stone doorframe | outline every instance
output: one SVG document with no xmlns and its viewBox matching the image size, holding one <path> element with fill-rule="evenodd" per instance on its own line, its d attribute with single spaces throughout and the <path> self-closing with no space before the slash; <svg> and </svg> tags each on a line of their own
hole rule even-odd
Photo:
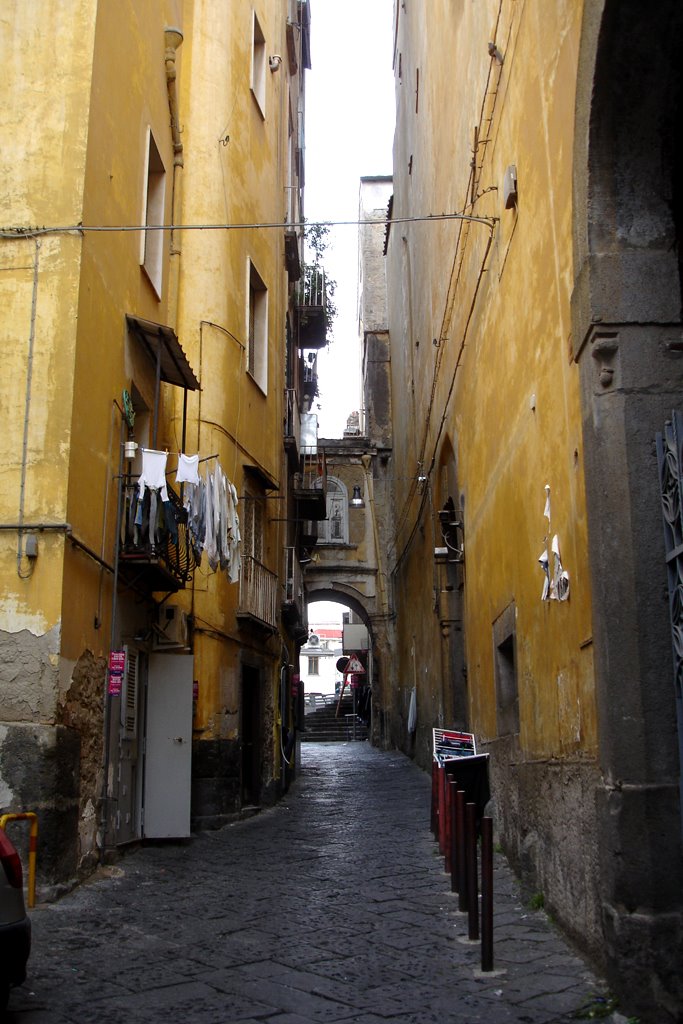
<svg viewBox="0 0 683 1024">
<path fill-rule="evenodd" d="M 674 408 L 683 408 L 683 332 L 681 322 L 680 250 L 683 246 L 683 180 L 680 53 L 683 42 L 683 9 L 679 0 L 659 0 L 654 9 L 636 0 L 585 0 L 579 61 L 574 142 L 574 283 L 572 317 L 574 356 L 580 369 L 601 777 L 597 799 L 603 926 L 610 979 L 628 1004 L 642 1007 L 645 1020 L 675 1020 L 683 1001 L 680 968 L 683 930 L 679 774 L 670 628 L 655 439 Z"/>
</svg>

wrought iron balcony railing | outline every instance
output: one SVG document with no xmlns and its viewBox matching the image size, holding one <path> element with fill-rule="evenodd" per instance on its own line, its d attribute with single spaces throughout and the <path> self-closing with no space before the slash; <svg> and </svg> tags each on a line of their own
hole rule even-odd
<svg viewBox="0 0 683 1024">
<path fill-rule="evenodd" d="M 296 295 L 298 322 L 298 343 L 301 348 L 314 349 L 324 347 L 327 343 L 327 328 L 328 324 L 327 307 L 327 290 L 324 270 L 315 265 L 303 267 Z"/>
<path fill-rule="evenodd" d="M 140 502 L 136 481 L 127 478 L 122 489 L 121 532 L 119 547 L 119 568 L 126 578 L 132 578 L 137 585 L 152 590 L 177 590 L 188 582 L 201 559 L 201 553 L 194 550 L 187 524 L 187 513 L 178 494 L 167 484 L 168 501 L 164 502 L 159 494 L 147 488 Z"/>
<path fill-rule="evenodd" d="M 278 629 L 278 582 L 277 575 L 269 570 L 253 557 L 242 555 L 239 594 L 238 618 L 251 620 L 274 631 Z"/>
</svg>

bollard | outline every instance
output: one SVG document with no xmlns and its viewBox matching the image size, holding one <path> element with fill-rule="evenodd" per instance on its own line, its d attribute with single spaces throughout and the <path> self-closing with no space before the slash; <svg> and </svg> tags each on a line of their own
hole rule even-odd
<svg viewBox="0 0 683 1024">
<path fill-rule="evenodd" d="M 482 848 L 481 859 L 482 918 L 481 923 L 481 966 L 482 972 L 488 972 L 493 970 L 493 844 L 492 819 L 490 817 L 483 817 L 481 823 Z"/>
<path fill-rule="evenodd" d="M 445 849 L 445 776 L 446 775 L 444 766 L 439 766 L 438 772 L 439 776 L 438 780 L 439 790 L 438 815 L 438 831 L 439 851 L 443 856 Z"/>
<path fill-rule="evenodd" d="M 449 779 L 450 799 L 451 851 L 451 892 L 458 892 L 458 837 L 457 814 L 457 782 Z"/>
<path fill-rule="evenodd" d="M 436 761 L 432 761 L 432 779 L 431 802 L 431 812 L 430 825 L 431 831 L 435 839 L 438 837 L 438 765 Z"/>
<path fill-rule="evenodd" d="M 464 913 L 468 907 L 467 895 L 466 854 L 465 819 L 465 792 L 461 790 L 456 790 L 456 833 L 457 853 L 456 862 L 457 890 L 459 894 L 459 910 Z"/>
<path fill-rule="evenodd" d="M 36 812 L 23 812 L 21 813 L 8 813 L 0 816 L 0 829 L 4 830 L 8 821 L 23 820 L 30 821 L 28 864 L 27 899 L 28 908 L 32 909 L 35 905 L 36 868 L 38 826 L 38 820 Z"/>
<path fill-rule="evenodd" d="M 444 781 L 445 796 L 444 801 L 444 869 L 446 873 L 450 873 L 452 869 L 451 857 L 452 837 L 452 787 L 447 774 L 445 774 Z"/>
<path fill-rule="evenodd" d="M 467 885 L 468 933 L 469 940 L 477 940 L 479 936 L 479 921 L 477 867 L 476 804 L 467 802 L 465 819 L 466 823 L 466 863 Z"/>
</svg>

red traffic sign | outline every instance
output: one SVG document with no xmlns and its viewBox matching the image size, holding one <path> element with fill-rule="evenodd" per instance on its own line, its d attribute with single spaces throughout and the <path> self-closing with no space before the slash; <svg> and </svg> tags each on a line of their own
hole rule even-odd
<svg viewBox="0 0 683 1024">
<path fill-rule="evenodd" d="M 365 674 L 365 669 L 356 655 L 352 655 L 344 671 L 345 674 Z"/>
</svg>

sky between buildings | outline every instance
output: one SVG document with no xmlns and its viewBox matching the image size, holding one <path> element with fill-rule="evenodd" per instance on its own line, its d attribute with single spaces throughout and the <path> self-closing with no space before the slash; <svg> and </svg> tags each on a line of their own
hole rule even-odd
<svg viewBox="0 0 683 1024">
<path fill-rule="evenodd" d="M 311 34 L 312 68 L 307 77 L 305 212 L 307 221 L 358 219 L 359 181 L 362 176 L 391 174 L 394 126 L 393 37 L 393 0 L 347 0 L 341 5 L 333 0 L 311 0 Z M 318 414 L 320 437 L 341 437 L 350 413 L 360 407 L 360 381 L 357 307 L 358 227 L 344 225 L 330 230 L 330 245 L 324 259 L 327 275 L 337 282 L 335 299 L 338 309 L 331 345 L 320 353 L 318 363 L 320 393 Z"/>
</svg>

